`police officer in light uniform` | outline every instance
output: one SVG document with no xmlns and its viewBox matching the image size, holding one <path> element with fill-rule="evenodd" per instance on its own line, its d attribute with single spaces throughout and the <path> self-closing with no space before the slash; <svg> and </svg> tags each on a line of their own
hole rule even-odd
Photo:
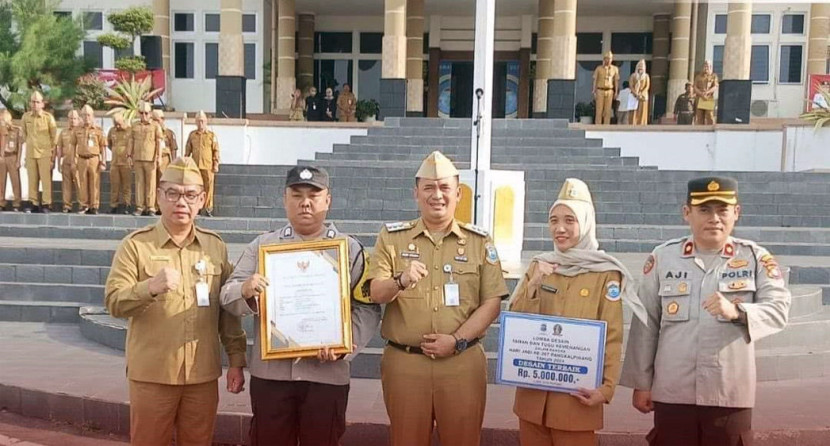
<svg viewBox="0 0 830 446">
<path fill-rule="evenodd" d="M 207 118 L 204 112 L 201 111 L 196 114 L 196 121 L 197 129 L 190 133 L 187 140 L 185 150 L 185 156 L 192 156 L 196 162 L 202 175 L 207 197 L 204 212 L 206 216 L 213 216 L 214 201 L 214 184 L 215 174 L 219 169 L 219 147 L 218 140 L 215 134 L 207 128 Z"/>
<path fill-rule="evenodd" d="M 79 189 L 80 213 L 97 214 L 100 203 L 100 172 L 105 168 L 106 163 L 104 158 L 107 142 L 102 129 L 95 124 L 94 112 L 88 104 L 81 109 L 81 118 L 84 124 L 74 129 L 69 143 L 74 149 L 77 160 L 77 166 Z"/>
<path fill-rule="evenodd" d="M 126 346 L 127 376 L 129 383 L 131 444 L 138 446 L 170 445 L 175 430 L 178 445 L 211 445 L 219 398 L 218 379 L 222 375 L 220 343 L 228 357 L 227 390 L 236 394 L 243 389 L 246 346 L 246 337 L 239 318 L 222 309 L 219 303 L 220 289 L 233 270 L 227 259 L 227 247 L 218 234 L 195 226 L 194 220 L 205 199 L 201 176 L 192 159 L 179 157 L 163 174 L 160 189 L 162 215 L 158 222 L 133 232 L 123 240 L 115 254 L 105 288 L 105 304 L 112 317 L 129 318 Z"/>
<path fill-rule="evenodd" d="M 487 365 L 480 339 L 499 313 L 501 300 L 508 294 L 497 252 L 488 234 L 478 227 L 458 222 L 454 217 L 456 206 L 461 196 L 458 171 L 444 155 L 436 151 L 426 158 L 417 173 L 414 194 L 422 217 L 411 222 L 386 223 L 378 237 L 370 264 L 371 294 L 373 302 L 387 303 L 381 331 L 388 344 L 384 350 L 381 367 L 383 394 L 390 421 L 391 445 L 396 446 L 426 446 L 430 444 L 434 422 L 443 444 L 457 446 L 479 445 L 485 405 Z"/>
<path fill-rule="evenodd" d="M 176 137 L 173 131 L 165 126 L 164 114 L 162 110 L 157 109 L 152 112 L 153 121 L 161 127 L 163 136 L 160 142 L 160 155 L 157 170 L 157 185 L 162 174 L 171 161 L 177 157 L 178 147 Z"/>
<path fill-rule="evenodd" d="M 613 99 L 617 96 L 619 81 L 619 70 L 616 66 L 612 64 L 613 54 L 609 51 L 603 55 L 603 63 L 594 70 L 593 77 L 593 94 L 596 103 L 595 118 L 595 124 L 610 124 L 613 104 Z"/>
<path fill-rule="evenodd" d="M 748 240 L 733 238 L 731 234 L 740 213 L 736 180 L 728 178 L 709 177 L 694 179 L 688 183 L 688 198 L 682 212 L 693 234 L 659 245 L 646 260 L 639 294 L 648 314 L 647 324 L 634 318 L 631 327 L 620 384 L 634 389 L 633 406 L 643 413 L 654 411 L 654 428 L 647 438 L 652 446 L 735 446 L 752 444 L 751 419 L 755 398 L 755 342 L 782 330 L 787 322 L 791 298 L 776 260 L 767 250 Z"/>
<path fill-rule="evenodd" d="M 150 215 L 156 213 L 156 171 L 160 156 L 160 142 L 163 137 L 161 128 L 151 120 L 151 108 L 149 103 L 143 101 L 139 106 L 139 122 L 132 126 L 130 136 L 128 140 L 128 151 L 127 158 L 134 170 L 136 187 L 136 208 L 133 215 Z"/>
<path fill-rule="evenodd" d="M 251 379 L 250 393 L 253 416 L 250 441 L 253 446 L 337 446 L 346 428 L 346 409 L 350 384 L 350 363 L 359 351 L 367 345 L 376 332 L 381 316 L 380 306 L 369 301 L 367 281 L 368 273 L 367 254 L 356 238 L 341 233 L 333 224 L 324 223 L 331 200 L 328 175 L 325 170 L 310 166 L 296 166 L 287 173 L 283 202 L 289 223 L 281 229 L 261 235 L 249 244 L 238 261 L 233 274 L 222 290 L 221 299 L 223 306 L 234 314 L 242 316 L 253 314 L 258 311 L 258 298 L 269 282 L 258 272 L 259 246 L 310 240 L 344 238 L 348 240 L 351 278 L 351 316 L 353 339 L 356 351 L 345 357 L 335 355 L 327 349 L 321 350 L 316 358 L 275 360 L 263 361 L 260 355 L 262 339 L 256 329 L 253 353 L 250 363 Z"/>
<path fill-rule="evenodd" d="M 114 125 L 110 128 L 107 138 L 112 155 L 110 170 L 110 200 L 111 214 L 117 214 L 119 206 L 123 206 L 123 213 L 128 214 L 131 203 L 132 185 L 132 171 L 129 160 L 127 156 L 128 142 L 131 130 L 129 125 L 125 121 L 122 114 L 118 113 L 113 118 Z"/>
<path fill-rule="evenodd" d="M 12 125 L 12 116 L 8 110 L 4 109 L 0 111 L 0 211 L 5 210 L 6 204 L 6 189 L 7 175 L 11 183 L 13 195 L 13 202 L 12 200 L 13 211 L 18 212 L 21 205 L 20 162 L 23 140 L 22 131 L 19 127 Z"/>
<path fill-rule="evenodd" d="M 44 213 L 49 213 L 52 200 L 52 171 L 56 157 L 57 129 L 54 117 L 49 113 L 44 111 L 44 100 L 42 94 L 36 91 L 30 96 L 31 111 L 25 113 L 22 118 L 22 128 L 26 146 L 26 167 L 28 179 L 28 194 L 33 208 L 26 208 L 27 213 L 39 210 Z M 39 184 L 43 193 L 39 199 L 38 195 Z"/>
</svg>

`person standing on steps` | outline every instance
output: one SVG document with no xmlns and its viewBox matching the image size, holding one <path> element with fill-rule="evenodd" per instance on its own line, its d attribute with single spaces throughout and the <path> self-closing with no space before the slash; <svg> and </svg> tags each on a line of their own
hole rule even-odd
<svg viewBox="0 0 830 446">
<path fill-rule="evenodd" d="M 153 121 L 161 127 L 162 131 L 162 138 L 159 143 L 160 147 L 160 153 L 156 176 L 157 174 L 156 188 L 160 182 L 160 179 L 164 171 L 171 161 L 177 157 L 178 147 L 176 136 L 174 132 L 165 126 L 164 112 L 159 109 L 155 109 L 152 114 Z M 159 210 L 155 213 L 159 216 Z M 158 195 L 156 203 L 158 205 Z"/>
<path fill-rule="evenodd" d="M 11 114 L 8 110 L 4 109 L 0 111 L 0 211 L 5 211 L 7 203 L 6 196 L 6 191 L 7 175 L 12 188 L 13 199 L 12 200 L 12 211 L 19 212 L 22 205 L 22 200 L 20 178 L 21 156 L 23 141 L 22 128 L 12 125 L 12 118 Z"/>
<path fill-rule="evenodd" d="M 253 414 L 250 443 L 254 446 L 336 446 L 346 429 L 346 409 L 350 384 L 351 362 L 375 335 L 381 316 L 381 307 L 370 300 L 366 279 L 368 275 L 368 254 L 356 238 L 343 234 L 333 225 L 325 222 L 331 199 L 328 172 L 313 166 L 295 166 L 287 174 L 283 200 L 288 224 L 281 229 L 263 234 L 248 245 L 238 261 L 230 278 L 221 291 L 222 306 L 235 315 L 260 317 L 258 300 L 268 283 L 267 279 L 259 274 L 259 246 L 264 245 L 346 237 L 349 248 L 352 334 L 355 350 L 345 357 L 333 354 L 327 349 L 320 350 L 316 358 L 272 360 L 260 360 L 261 342 L 259 331 L 255 329 L 253 354 L 250 363 L 251 378 L 250 395 Z"/>
<path fill-rule="evenodd" d="M 613 59 L 613 54 L 609 51 L 604 54 L 602 64 L 596 68 L 593 74 L 593 86 L 592 93 L 595 100 L 596 106 L 595 124 L 610 124 L 614 98 L 616 97 L 619 84 L 619 69 L 612 63 Z"/>
<path fill-rule="evenodd" d="M 442 444 L 457 446 L 479 446 L 486 398 L 487 362 L 480 340 L 500 312 L 501 301 L 508 293 L 497 251 L 488 233 L 479 227 L 457 221 L 454 216 L 461 194 L 458 171 L 444 155 L 435 151 L 424 160 L 415 176 L 414 196 L 418 204 L 420 217 L 412 221 L 385 224 L 378 237 L 370 264 L 371 295 L 374 302 L 386 304 L 381 333 L 386 342 L 381 363 L 381 377 L 384 399 L 390 421 L 391 446 L 427 446 L 431 444 L 433 426 L 437 428 Z"/>
<path fill-rule="evenodd" d="M 738 183 L 730 177 L 703 177 L 689 181 L 683 215 L 690 228 L 691 235 L 669 241 L 655 248 L 645 262 L 639 295 L 647 311 L 647 321 L 632 320 L 620 384 L 634 389 L 632 405 L 642 413 L 654 412 L 654 428 L 647 436 L 650 446 L 744 446 L 752 444 L 752 408 L 755 403 L 755 342 L 783 330 L 787 323 L 791 297 L 776 259 L 764 248 L 751 241 L 732 237 L 732 232 L 741 212 L 738 197 Z"/>
<path fill-rule="evenodd" d="M 44 98 L 40 92 L 36 91 L 31 94 L 30 99 L 31 110 L 22 116 L 22 127 L 26 148 L 26 165 L 28 184 L 28 195 L 32 206 L 26 209 L 26 213 L 36 212 L 49 213 L 52 201 L 52 171 L 55 163 L 57 139 L 57 128 L 53 115 L 44 110 Z M 39 187 L 42 192 L 39 197 Z"/>
<path fill-rule="evenodd" d="M 220 161 L 218 140 L 215 134 L 207 128 L 207 116 L 203 111 L 199 111 L 195 117 L 197 129 L 191 132 L 188 137 L 185 149 L 185 156 L 192 156 L 198 166 L 202 176 L 207 196 L 204 212 L 205 216 L 212 217 L 214 208 L 214 184 L 215 175 L 219 170 L 219 163 Z"/>
<path fill-rule="evenodd" d="M 218 379 L 222 374 L 220 346 L 224 346 L 229 365 L 226 376 L 227 390 L 233 393 L 242 392 L 245 381 L 243 369 L 246 365 L 246 336 L 239 319 L 219 306 L 219 291 L 233 270 L 228 260 L 227 247 L 219 235 L 194 225 L 195 217 L 206 200 L 201 174 L 191 158 L 177 158 L 164 172 L 159 189 L 162 214 L 157 222 L 131 233 L 121 243 L 115 253 L 105 288 L 105 304 L 111 316 L 129 319 L 125 352 L 129 391 L 131 444 L 135 446 L 170 445 L 175 430 L 178 445 L 211 445 L 219 400 Z"/>
<path fill-rule="evenodd" d="M 113 116 L 113 121 L 114 125 L 110 128 L 107 138 L 112 156 L 110 168 L 110 214 L 117 214 L 120 206 L 124 214 L 128 214 L 131 205 L 132 185 L 132 170 L 128 156 L 128 141 L 130 137 L 131 130 L 129 125 L 125 122 L 123 114 L 119 113 Z"/>
<path fill-rule="evenodd" d="M 97 214 L 100 206 L 100 172 L 106 168 L 105 158 L 107 143 L 106 139 L 101 128 L 96 125 L 93 109 L 88 105 L 84 105 L 81 110 L 82 126 L 73 129 L 70 144 L 74 149 L 74 153 L 77 159 L 77 166 L 79 189 L 79 199 L 80 205 L 79 213 L 92 215 Z"/>
<path fill-rule="evenodd" d="M 143 102 L 138 105 L 139 122 L 132 125 L 128 142 L 127 158 L 130 165 L 134 170 L 136 187 L 136 206 L 133 215 L 138 216 L 148 216 L 156 213 L 156 174 L 160 156 L 160 142 L 163 138 L 163 133 L 160 127 L 151 120 L 151 108 L 149 102 Z"/>
</svg>

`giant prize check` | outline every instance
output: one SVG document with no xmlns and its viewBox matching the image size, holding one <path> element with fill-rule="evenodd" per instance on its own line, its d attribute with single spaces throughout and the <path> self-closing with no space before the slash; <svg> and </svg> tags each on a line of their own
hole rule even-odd
<svg viewBox="0 0 830 446">
<path fill-rule="evenodd" d="M 503 312 L 500 319 L 499 353 L 496 378 L 498 383 L 549 391 L 573 393 L 579 388 L 595 389 L 601 387 L 605 352 L 606 321 L 577 319 L 525 313 Z"/>
</svg>

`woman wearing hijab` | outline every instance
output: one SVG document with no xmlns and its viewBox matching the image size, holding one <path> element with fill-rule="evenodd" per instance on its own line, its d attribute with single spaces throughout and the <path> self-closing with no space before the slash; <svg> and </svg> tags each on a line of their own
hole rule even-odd
<svg viewBox="0 0 830 446">
<path fill-rule="evenodd" d="M 554 243 L 554 251 L 535 256 L 510 300 L 509 311 L 606 321 L 605 353 L 601 387 L 596 389 L 581 389 L 572 394 L 524 388 L 516 388 L 514 411 L 520 422 L 520 439 L 523 446 L 549 445 L 581 446 L 598 444 L 595 431 L 603 427 L 603 405 L 611 401 L 620 374 L 623 331 L 622 299 L 633 306 L 635 315 L 645 317 L 645 310 L 635 293 L 630 273 L 618 260 L 598 249 L 594 206 L 587 185 L 579 179 L 567 179 L 549 212 L 549 230 Z"/>
<path fill-rule="evenodd" d="M 291 97 L 291 101 L 289 111 L 289 121 L 303 121 L 304 119 L 305 101 L 303 97 L 300 89 L 295 89 Z"/>
<path fill-rule="evenodd" d="M 325 88 L 325 95 L 320 101 L 320 107 L 322 112 L 320 121 L 336 121 L 337 115 L 337 101 L 333 94 L 332 88 Z"/>
<path fill-rule="evenodd" d="M 649 112 L 648 108 L 649 91 L 651 86 L 650 81 L 650 77 L 646 71 L 646 61 L 641 59 L 637 64 L 635 72 L 629 77 L 629 84 L 631 87 L 631 94 L 635 96 L 639 101 L 637 109 L 633 113 L 631 121 L 632 125 L 647 125 Z"/>
</svg>

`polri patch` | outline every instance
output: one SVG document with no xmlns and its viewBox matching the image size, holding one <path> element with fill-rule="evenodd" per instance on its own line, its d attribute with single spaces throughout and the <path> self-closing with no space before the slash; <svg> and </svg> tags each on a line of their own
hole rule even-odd
<svg viewBox="0 0 830 446">
<path fill-rule="evenodd" d="M 649 255 L 644 265 L 643 270 L 643 274 L 647 275 L 648 274 L 653 270 L 655 263 L 655 259 L 653 255 Z"/>
</svg>

